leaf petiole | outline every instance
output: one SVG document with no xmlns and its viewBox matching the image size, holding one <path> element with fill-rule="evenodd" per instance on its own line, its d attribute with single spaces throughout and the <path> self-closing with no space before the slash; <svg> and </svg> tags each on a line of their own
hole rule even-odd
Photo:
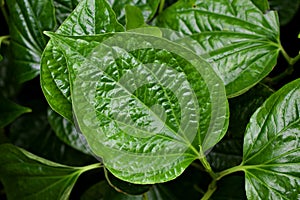
<svg viewBox="0 0 300 200">
<path fill-rule="evenodd" d="M 160 3 L 158 13 L 161 13 L 163 11 L 165 3 L 165 0 L 161 0 Z"/>
<path fill-rule="evenodd" d="M 0 0 L 2 2 L 0 4 L 1 10 L 5 19 L 7 24 L 9 24 L 9 20 L 5 7 L 5 1 L 4 0 Z"/>
<path fill-rule="evenodd" d="M 282 54 L 288 63 L 288 64 L 292 66 L 299 60 L 300 60 L 300 51 L 299 53 L 296 57 L 292 58 L 289 56 L 282 46 L 281 47 L 280 49 Z"/>
<path fill-rule="evenodd" d="M 218 176 L 216 179 L 217 181 L 224 177 L 224 176 L 240 171 L 244 171 L 245 167 L 246 166 L 240 165 L 239 166 L 235 166 L 231 168 L 225 170 L 218 173 L 217 172 Z"/>
<path fill-rule="evenodd" d="M 205 169 L 206 172 L 209 173 L 210 176 L 214 179 L 218 178 L 217 177 L 217 174 L 213 171 L 209 163 L 206 158 L 206 157 L 203 152 L 202 146 L 200 146 L 199 159 Z"/>
</svg>

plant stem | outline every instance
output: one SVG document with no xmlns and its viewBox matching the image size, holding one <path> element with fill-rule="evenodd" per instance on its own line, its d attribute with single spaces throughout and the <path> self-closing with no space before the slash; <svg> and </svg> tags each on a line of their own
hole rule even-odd
<svg viewBox="0 0 300 200">
<path fill-rule="evenodd" d="M 299 60 L 300 60 L 300 51 L 299 53 L 296 57 L 292 58 L 289 56 L 282 46 L 281 45 L 280 51 L 281 49 L 282 54 L 288 63 L 288 64 L 292 66 Z"/>
<path fill-rule="evenodd" d="M 240 165 L 239 166 L 235 166 L 231 168 L 225 170 L 218 173 L 218 177 L 216 178 L 216 182 L 217 181 L 224 177 L 225 176 L 235 172 L 242 171 L 244 171 L 245 167 L 246 166 Z"/>
<path fill-rule="evenodd" d="M 209 200 L 212 195 L 215 191 L 217 189 L 216 180 L 214 180 L 209 184 L 208 189 L 207 191 L 201 199 L 202 200 Z"/>
<path fill-rule="evenodd" d="M 165 0 L 161 0 L 160 2 L 159 9 L 158 13 L 161 13 L 163 11 L 165 3 Z"/>
<path fill-rule="evenodd" d="M 204 154 L 202 147 L 200 147 L 200 152 L 199 159 L 205 169 L 206 172 L 209 173 L 210 176 L 214 179 L 218 178 L 217 177 L 217 174 L 213 171 L 208 161 L 207 160 L 205 155 Z"/>
<path fill-rule="evenodd" d="M 87 166 L 81 167 L 82 172 L 84 172 L 94 169 L 103 167 L 104 166 L 100 163 L 94 163 L 96 164 L 92 164 Z"/>
<path fill-rule="evenodd" d="M 1 5 L 0 5 L 2 13 L 4 17 L 7 24 L 9 24 L 9 20 L 5 7 L 5 1 L 4 0 L 0 0 L 1 1 Z"/>
<path fill-rule="evenodd" d="M 0 36 L 0 47 L 3 41 L 3 43 L 7 43 L 9 42 L 5 40 L 7 40 L 11 37 L 8 35 L 4 35 L 6 36 Z"/>
</svg>

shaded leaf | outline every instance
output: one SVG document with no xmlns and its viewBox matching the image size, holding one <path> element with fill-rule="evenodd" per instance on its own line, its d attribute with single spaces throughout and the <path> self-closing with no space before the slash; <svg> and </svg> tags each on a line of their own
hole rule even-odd
<svg viewBox="0 0 300 200">
<path fill-rule="evenodd" d="M 21 106 L 7 99 L 0 93 L 0 128 L 2 128 L 14 121 L 17 118 L 21 115 L 25 113 L 31 112 L 31 109 L 26 107 Z"/>
<path fill-rule="evenodd" d="M 160 2 L 160 0 L 125 0 L 121 1 L 117 0 L 108 0 L 110 3 L 117 16 L 118 21 L 122 23 L 123 24 L 125 24 L 125 5 L 129 5 L 138 7 L 142 12 L 145 20 L 143 21 L 148 21 L 152 19 L 156 13 Z"/>
<path fill-rule="evenodd" d="M 283 1 L 279 0 L 269 0 L 269 3 L 272 10 L 274 10 L 278 11 L 279 15 L 279 20 L 281 25 L 285 25 L 291 21 L 299 9 L 300 5 L 300 0 L 287 0 Z"/>
<path fill-rule="evenodd" d="M 299 171 L 300 163 L 300 145 L 299 141 L 300 133 L 300 103 L 299 99 L 300 93 L 300 78 L 288 84 L 272 95 L 254 114 L 251 118 L 245 134 L 242 168 L 245 172 L 246 178 L 246 191 L 248 199 L 299 199 L 300 189 L 300 175 Z"/>
<path fill-rule="evenodd" d="M 19 82 L 24 82 L 32 79 L 39 74 L 40 64 L 40 60 L 42 52 L 45 47 L 47 42 L 47 37 L 43 36 L 43 31 L 53 31 L 56 25 L 56 21 L 54 13 L 54 9 L 52 1 L 46 0 L 39 1 L 31 0 L 17 1 L 19 0 L 8 0 L 7 3 L 10 15 L 10 21 L 9 25 L 11 40 L 10 44 L 11 46 L 14 63 L 16 80 Z"/>
<path fill-rule="evenodd" d="M 144 18 L 141 11 L 138 7 L 134 6 L 127 5 L 125 8 L 126 16 L 126 30 L 134 29 L 142 27 L 146 25 L 144 19 Z"/>
<path fill-rule="evenodd" d="M 85 167 L 71 167 L 55 163 L 36 156 L 22 149 L 16 147 L 10 144 L 0 145 L 0 177 L 6 191 L 8 199 L 14 200 L 25 199 L 68 199 L 68 198 L 73 187 L 80 174 L 88 170 L 99 167 L 100 165 L 89 166 Z"/>
<path fill-rule="evenodd" d="M 65 54 L 72 83 L 72 93 L 73 109 L 81 130 L 95 154 L 103 158 L 104 163 L 111 173 L 120 179 L 134 183 L 148 184 L 170 180 L 179 176 L 190 163 L 199 157 L 199 145 L 205 151 L 212 147 L 223 137 L 227 127 L 227 100 L 222 82 L 207 63 L 187 49 L 164 39 L 148 35 L 128 32 L 81 37 L 68 37 L 51 33 L 48 33 Z"/>
<path fill-rule="evenodd" d="M 265 77 L 275 66 L 280 48 L 279 35 L 279 26 L 276 13 L 271 11 L 264 14 L 249 0 L 232 1 L 224 0 L 181 0 L 167 8 L 158 18 L 156 25 L 172 29 L 179 32 L 177 39 L 173 34 L 171 39 L 191 49 L 210 63 L 217 74 L 221 77 L 225 84 L 228 97 L 233 97 L 245 92 Z M 186 43 L 186 38 L 194 40 L 194 44 Z"/>
<path fill-rule="evenodd" d="M 253 3 L 255 5 L 264 13 L 269 10 L 269 4 L 268 0 L 251 0 Z"/>
<path fill-rule="evenodd" d="M 93 155 L 83 135 L 77 130 L 73 124 L 52 110 L 50 108 L 48 111 L 48 120 L 52 128 L 56 134 L 59 139 L 70 146 L 86 154 Z"/>
<path fill-rule="evenodd" d="M 81 0 L 55 0 L 53 1 L 55 9 L 55 13 L 56 19 L 59 25 L 63 23 L 63 22 L 75 8 Z"/>
<path fill-rule="evenodd" d="M 65 59 L 61 51 L 55 46 L 51 40 L 50 40 L 44 51 L 41 62 L 41 83 L 44 94 L 48 102 L 52 109 L 70 121 L 73 121 L 72 107 L 70 93 L 68 72 Z M 68 35 L 92 35 L 107 32 L 124 31 L 124 29 L 117 21 L 115 15 L 110 6 L 105 0 L 82 0 L 76 8 L 58 29 L 57 33 Z"/>
</svg>

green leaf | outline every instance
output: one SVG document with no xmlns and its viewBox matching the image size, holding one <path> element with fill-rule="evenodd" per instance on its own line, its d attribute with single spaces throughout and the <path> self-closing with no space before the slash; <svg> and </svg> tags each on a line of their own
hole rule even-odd
<svg viewBox="0 0 300 200">
<path fill-rule="evenodd" d="M 4 186 L 8 199 L 14 200 L 23 199 L 68 199 L 68 198 L 73 187 L 80 174 L 91 169 L 100 167 L 100 164 L 83 167 L 71 167 L 55 163 L 36 156 L 22 149 L 16 147 L 10 144 L 0 145 L 0 178 Z"/>
<path fill-rule="evenodd" d="M 115 33 L 81 37 L 70 37 L 48 33 L 65 54 L 70 74 L 72 93 L 73 110 L 81 130 L 94 153 L 103 158 L 105 166 L 117 177 L 123 180 L 135 183 L 149 184 L 173 179 L 180 175 L 191 162 L 199 157 L 200 146 L 206 151 L 217 143 L 224 135 L 227 128 L 228 110 L 225 92 L 222 82 L 207 63 L 190 51 L 176 44 L 162 38 L 135 33 L 129 32 L 125 33 Z"/>
<path fill-rule="evenodd" d="M 125 0 L 121 1 L 117 0 L 108 0 L 108 1 L 111 5 L 117 16 L 118 21 L 122 23 L 123 24 L 125 24 L 125 5 L 129 5 L 138 7 L 142 12 L 144 17 L 147 21 L 149 21 L 153 18 L 157 11 L 159 6 L 160 0 Z"/>
<path fill-rule="evenodd" d="M 4 60 L 3 59 L 2 55 L 0 53 L 0 61 Z"/>
<path fill-rule="evenodd" d="M 272 70 L 276 63 L 280 47 L 279 36 L 279 25 L 276 12 L 268 12 L 264 14 L 249 0 L 232 1 L 224 0 L 181 0 L 168 8 L 159 16 L 156 24 L 159 26 L 172 29 L 179 32 L 176 39 L 173 34 L 172 39 L 189 48 L 204 58 L 210 63 L 217 74 L 221 77 L 225 84 L 228 97 L 236 96 L 248 90 L 262 79 Z M 194 44 L 186 43 L 186 38 L 195 40 Z"/>
<path fill-rule="evenodd" d="M 59 25 L 63 23 L 63 22 L 75 8 L 81 0 L 54 0 L 53 3 L 54 3 L 55 11 L 56 20 L 58 21 Z"/>
<path fill-rule="evenodd" d="M 17 118 L 21 115 L 25 113 L 31 112 L 31 109 L 26 107 L 21 106 L 9 100 L 2 96 L 1 92 L 0 94 L 0 128 L 2 128 L 14 121 Z"/>
<path fill-rule="evenodd" d="M 24 82 L 32 79 L 39 74 L 40 64 L 40 60 L 42 52 L 45 47 L 47 42 L 47 38 L 43 35 L 43 31 L 53 31 L 56 25 L 56 21 L 54 13 L 54 9 L 52 1 L 46 0 L 37 1 L 33 0 L 26 0 L 22 1 L 14 0 L 10 0 L 6 2 L 9 10 L 10 16 L 10 21 L 9 26 L 11 39 L 10 43 L 14 62 L 16 80 L 19 82 Z"/>
<path fill-rule="evenodd" d="M 300 92 L 300 78 L 288 84 L 272 95 L 255 113 L 251 118 L 245 134 L 242 168 L 245 172 L 246 180 L 246 191 L 248 199 L 299 199 L 300 189 L 300 175 L 299 171 L 300 163 L 300 145 L 299 141 L 300 133 L 300 104 L 299 100 Z"/>
<path fill-rule="evenodd" d="M 55 46 L 51 40 L 50 40 L 44 51 L 41 62 L 41 83 L 44 94 L 48 102 L 52 109 L 70 121 L 73 121 L 73 117 L 72 110 L 70 92 L 69 77 L 65 59 L 62 52 Z M 92 35 L 107 32 L 124 31 L 124 29 L 117 21 L 115 15 L 110 6 L 105 0 L 83 0 L 58 29 L 57 33 L 68 35 Z"/>
<path fill-rule="evenodd" d="M 139 28 L 145 26 L 146 26 L 146 24 L 144 20 L 144 18 L 141 11 L 138 7 L 134 6 L 127 5 L 126 7 L 125 5 L 126 19 L 126 30 L 134 29 Z"/>
<path fill-rule="evenodd" d="M 251 0 L 253 3 L 255 5 L 264 13 L 270 9 L 269 5 L 268 0 Z"/>
<path fill-rule="evenodd" d="M 93 154 L 84 137 L 75 127 L 72 123 L 67 120 L 60 115 L 55 112 L 51 109 L 49 109 L 48 112 L 48 120 L 52 128 L 56 134 L 59 139 L 70 146 L 84 153 L 89 155 L 93 155 Z"/>
<path fill-rule="evenodd" d="M 281 25 L 285 25 L 289 23 L 293 18 L 296 14 L 299 9 L 300 5 L 300 0 L 287 0 L 283 1 L 279 0 L 269 0 L 269 3 L 272 10 L 274 10 L 278 11 L 279 15 L 280 26 Z"/>
</svg>

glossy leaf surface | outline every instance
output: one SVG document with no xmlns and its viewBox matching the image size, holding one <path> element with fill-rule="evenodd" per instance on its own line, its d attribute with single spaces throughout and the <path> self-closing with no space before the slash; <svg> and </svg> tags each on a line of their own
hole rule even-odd
<svg viewBox="0 0 300 200">
<path fill-rule="evenodd" d="M 254 4 L 264 13 L 269 9 L 269 4 L 268 0 L 251 0 L 253 3 Z"/>
<path fill-rule="evenodd" d="M 40 66 L 40 59 L 43 51 L 47 43 L 48 38 L 43 35 L 43 31 L 51 31 L 55 29 L 56 23 L 54 12 L 53 2 L 48 0 L 34 1 L 36 0 L 26 0 L 22 1 L 14 0 L 10 0 L 6 2 L 9 9 L 10 17 L 9 30 L 10 28 L 11 43 L 10 43 L 12 51 L 14 61 L 15 73 L 16 78 L 18 82 L 24 82 L 32 79 L 39 74 Z"/>
<path fill-rule="evenodd" d="M 55 16 L 57 21 L 59 25 L 63 23 L 63 22 L 70 14 L 76 7 L 81 0 L 54 0 L 53 3 L 54 3 L 55 11 Z"/>
<path fill-rule="evenodd" d="M 246 91 L 261 80 L 272 70 L 276 63 L 280 46 L 279 41 L 279 25 L 277 16 L 275 12 L 268 12 L 265 14 L 249 0 L 232 1 L 224 0 L 181 0 L 174 4 L 163 12 L 158 18 L 157 25 L 167 28 L 170 28 L 181 33 L 177 38 L 172 35 L 172 39 L 190 48 L 199 55 L 206 59 L 225 83 L 227 94 L 230 97 L 236 96 Z M 186 45 L 185 37 L 194 39 L 194 44 Z"/>
<path fill-rule="evenodd" d="M 70 121 L 73 121 L 70 92 L 69 77 L 65 59 L 61 51 L 55 46 L 51 40 L 50 40 L 44 51 L 41 62 L 41 82 L 43 91 L 46 98 L 52 109 Z M 65 22 L 61 25 L 57 31 L 57 33 L 68 35 L 90 35 L 108 32 L 123 31 L 124 29 L 116 20 L 115 15 L 110 6 L 105 0 L 83 0 L 69 16 Z"/>
<path fill-rule="evenodd" d="M 106 34 L 101 35 L 81 37 L 69 37 L 48 33 L 66 55 L 71 80 L 73 108 L 81 130 L 95 154 L 103 158 L 105 166 L 116 176 L 120 179 L 135 183 L 153 183 L 167 181 L 179 176 L 190 163 L 199 156 L 199 144 L 206 151 L 217 143 L 223 136 L 227 127 L 227 102 L 222 82 L 207 63 L 187 49 L 183 51 L 183 47 L 164 39 L 148 35 L 127 32 L 129 33 Z"/>
<path fill-rule="evenodd" d="M 144 18 L 145 21 L 148 21 L 153 18 L 158 8 L 160 1 L 161 0 L 125 0 L 121 1 L 117 0 L 108 0 L 110 3 L 117 16 L 118 21 L 119 21 L 123 24 L 125 24 L 125 6 L 128 5 L 135 6 L 139 8 L 142 11 Z"/>
<path fill-rule="evenodd" d="M 0 128 L 2 128 L 4 127 L 16 119 L 16 118 L 25 113 L 31 112 L 31 109 L 26 107 L 21 106 L 9 100 L 2 96 L 1 92 L 0 94 Z"/>
<path fill-rule="evenodd" d="M 300 163 L 300 145 L 299 141 L 300 133 L 300 103 L 299 99 L 300 93 L 300 79 L 288 84 L 270 97 L 255 113 L 251 118 L 246 131 L 244 142 L 243 161 L 242 166 L 245 172 L 246 178 L 246 191 L 248 199 L 299 199 L 300 189 L 300 175 L 299 171 Z"/>
<path fill-rule="evenodd" d="M 72 189 L 72 188 L 80 174 L 89 169 L 87 168 L 80 168 L 70 167 L 52 162 L 36 156 L 24 150 L 10 144 L 0 145 L 0 178 L 8 195 L 8 199 L 14 200 L 25 199 L 67 199 Z"/>
</svg>

